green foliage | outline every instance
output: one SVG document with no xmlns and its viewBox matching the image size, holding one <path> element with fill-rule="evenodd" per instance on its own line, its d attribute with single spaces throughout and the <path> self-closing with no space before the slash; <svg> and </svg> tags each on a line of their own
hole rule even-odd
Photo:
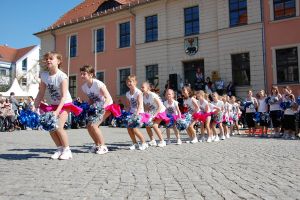
<svg viewBox="0 0 300 200">
<path fill-rule="evenodd" d="M 10 86 L 8 85 L 0 85 L 0 92 L 5 92 L 9 90 Z"/>
</svg>

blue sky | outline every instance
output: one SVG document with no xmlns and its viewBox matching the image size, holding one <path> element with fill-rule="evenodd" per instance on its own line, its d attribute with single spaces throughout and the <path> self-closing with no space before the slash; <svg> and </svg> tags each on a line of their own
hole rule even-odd
<svg viewBox="0 0 300 200">
<path fill-rule="evenodd" d="M 16 48 L 21 48 L 33 45 L 41 44 L 40 43 L 39 39 L 32 34 L 40 31 L 49 26 L 53 23 L 61 16 L 66 12 L 74 7 L 84 0 L 0 0 L 0 45 L 6 44 L 11 47 Z"/>
</svg>

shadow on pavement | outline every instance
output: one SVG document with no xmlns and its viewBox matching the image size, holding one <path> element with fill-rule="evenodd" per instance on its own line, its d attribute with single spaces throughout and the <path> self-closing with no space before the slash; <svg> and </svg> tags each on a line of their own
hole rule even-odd
<svg viewBox="0 0 300 200">
<path fill-rule="evenodd" d="M 52 154 L 54 153 L 56 149 L 49 149 L 43 148 L 39 148 L 33 149 L 35 148 L 32 148 L 28 149 L 10 149 L 7 151 L 26 151 L 34 153 L 43 153 Z M 71 148 L 71 149 L 73 153 L 86 153 L 86 152 L 81 150 L 75 149 L 72 148 L 72 145 Z"/>
<path fill-rule="evenodd" d="M 45 157 L 41 156 L 38 154 L 0 154 L 0 159 L 11 160 L 24 160 L 33 159 L 40 158 L 45 159 L 45 158 L 49 159 L 49 157 Z"/>
</svg>

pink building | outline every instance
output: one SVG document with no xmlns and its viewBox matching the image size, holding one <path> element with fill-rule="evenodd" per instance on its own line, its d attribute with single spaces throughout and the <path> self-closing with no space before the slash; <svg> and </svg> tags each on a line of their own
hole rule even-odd
<svg viewBox="0 0 300 200">
<path fill-rule="evenodd" d="M 272 85 L 276 85 L 280 87 L 287 85 L 291 87 L 295 95 L 300 95 L 300 19 L 299 15 L 300 5 L 299 0 L 283 0 L 279 1 L 271 0 L 264 0 L 263 3 L 264 17 L 265 37 L 266 53 L 265 51 L 266 59 L 267 88 L 269 92 Z"/>
<path fill-rule="evenodd" d="M 64 59 L 62 70 L 69 75 L 69 87 L 72 97 L 84 97 L 81 88 L 82 82 L 79 70 L 83 65 L 88 64 L 95 67 L 97 74 L 97 78 L 104 82 L 107 86 L 114 100 L 116 101 L 125 94 L 126 90 L 125 80 L 128 75 L 135 73 L 136 69 L 135 42 L 135 29 L 134 16 L 130 11 L 130 4 L 134 0 L 119 0 L 115 1 L 95 0 L 86 0 L 65 14 L 51 26 L 45 30 L 35 34 L 41 39 L 41 43 L 42 55 L 49 51 L 56 51 L 62 54 Z"/>
</svg>

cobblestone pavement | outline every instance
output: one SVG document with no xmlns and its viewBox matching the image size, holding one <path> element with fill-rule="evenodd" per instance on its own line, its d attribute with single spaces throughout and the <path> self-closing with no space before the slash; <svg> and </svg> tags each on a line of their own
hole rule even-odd
<svg viewBox="0 0 300 200">
<path fill-rule="evenodd" d="M 126 150 L 130 144 L 128 135 L 125 129 L 102 127 L 110 152 L 104 155 L 97 155 L 86 152 L 92 144 L 86 129 L 68 130 L 73 155 L 73 159 L 68 161 L 50 160 L 49 157 L 55 149 L 48 134 L 41 131 L 22 131 L 11 133 L 0 133 L 0 174 L 1 180 L 0 199 L 113 199 L 211 199 L 215 200 L 222 199 L 300 199 L 300 141 L 271 139 L 251 138 L 244 136 L 235 136 L 227 140 L 216 143 L 183 144 L 178 146 L 172 144 L 164 148 L 152 147 L 145 151 L 132 151 Z M 146 130 L 142 129 L 144 135 Z M 184 133 L 183 138 L 187 138 Z"/>
</svg>

